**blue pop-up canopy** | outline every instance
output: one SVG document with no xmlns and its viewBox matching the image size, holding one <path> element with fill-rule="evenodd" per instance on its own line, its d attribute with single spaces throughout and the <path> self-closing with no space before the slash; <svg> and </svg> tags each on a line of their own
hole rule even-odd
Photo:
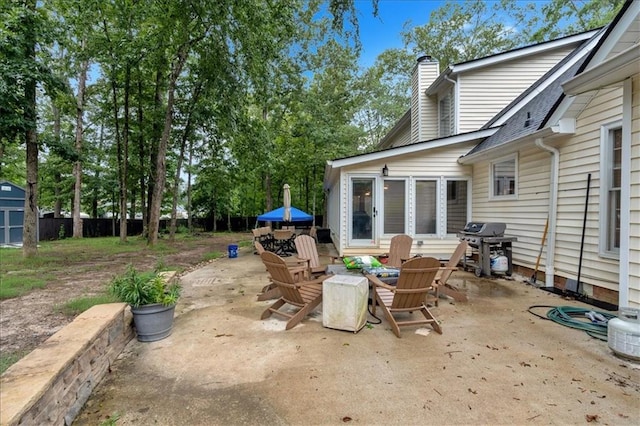
<svg viewBox="0 0 640 426">
<path fill-rule="evenodd" d="M 274 210 L 270 211 L 258 216 L 256 220 L 260 221 L 283 222 L 284 211 L 284 207 L 281 207 Z M 311 221 L 313 220 L 313 216 L 298 209 L 294 207 L 291 207 L 291 218 L 290 222 L 298 222 Z"/>
</svg>

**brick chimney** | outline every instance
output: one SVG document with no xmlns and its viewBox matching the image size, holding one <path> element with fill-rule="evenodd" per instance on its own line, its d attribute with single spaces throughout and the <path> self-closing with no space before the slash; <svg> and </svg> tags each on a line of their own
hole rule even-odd
<svg viewBox="0 0 640 426">
<path fill-rule="evenodd" d="M 439 74 L 439 62 L 430 56 L 422 56 L 418 58 L 411 77 L 411 143 L 433 139 L 438 137 L 438 118 L 437 99 L 430 99 L 425 93 L 426 89 L 436 80 Z"/>
</svg>

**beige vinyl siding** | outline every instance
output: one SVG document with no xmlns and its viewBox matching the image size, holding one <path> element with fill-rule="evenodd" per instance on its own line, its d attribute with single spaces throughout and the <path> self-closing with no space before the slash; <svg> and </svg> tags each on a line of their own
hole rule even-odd
<svg viewBox="0 0 640 426">
<path fill-rule="evenodd" d="M 331 237 L 337 249 L 340 245 L 340 238 L 342 234 L 341 230 L 340 222 L 343 215 L 342 209 L 344 209 L 345 203 L 341 200 L 343 191 L 342 189 L 343 185 L 343 179 L 338 179 L 328 192 L 327 209 L 327 217 L 326 224 L 332 231 Z"/>
<path fill-rule="evenodd" d="M 628 279 L 629 287 L 629 304 L 631 307 L 640 308 L 640 75 L 636 75 L 632 81 L 632 112 L 631 145 L 631 168 L 630 215 L 629 265 L 629 275 Z"/>
<path fill-rule="evenodd" d="M 433 139 L 438 136 L 438 124 L 437 120 L 438 108 L 435 100 L 426 96 L 425 91 L 438 76 L 439 70 L 437 62 L 430 62 L 426 61 L 416 64 L 417 68 L 412 75 L 411 123 L 411 143 Z"/>
<path fill-rule="evenodd" d="M 454 146 L 427 150 L 423 153 L 400 156 L 380 162 L 375 162 L 343 168 L 343 175 L 347 181 L 343 190 L 346 194 L 350 176 L 368 176 L 375 175 L 380 176 L 376 185 L 382 185 L 383 181 L 380 172 L 385 163 L 388 167 L 390 179 L 397 178 L 406 179 L 407 191 L 407 224 L 412 224 L 415 218 L 414 205 L 414 179 L 440 179 L 444 178 L 459 179 L 471 178 L 471 167 L 458 164 L 457 159 L 472 148 L 473 144 L 468 143 Z M 412 254 L 428 255 L 438 257 L 447 257 L 452 253 L 459 242 L 455 235 L 450 235 L 445 238 L 414 238 Z M 378 247 L 365 249 L 358 247 L 351 248 L 346 246 L 346 238 L 341 254 L 346 256 L 368 254 L 380 254 L 389 252 L 390 239 L 394 236 L 381 234 Z M 346 209 L 342 211 L 342 224 L 348 224 L 348 213 Z M 347 232 L 346 225 L 340 228 L 345 236 Z M 422 245 L 418 247 L 418 241 L 423 241 Z"/>
<path fill-rule="evenodd" d="M 516 59 L 462 74 L 458 78 L 458 91 L 460 95 L 458 102 L 458 115 L 459 119 L 458 132 L 463 133 L 479 129 L 543 75 L 565 57 L 572 49 L 564 48 L 553 51 Z"/>
<path fill-rule="evenodd" d="M 472 220 L 479 222 L 503 222 L 507 223 L 506 235 L 518 237 L 518 241 L 513 243 L 513 261 L 517 264 L 533 268 L 540 249 L 540 245 L 549 208 L 550 173 L 551 159 L 550 155 L 534 146 L 532 141 L 529 146 L 518 153 L 517 199 L 498 199 L 489 197 L 490 161 L 474 164 L 473 188 Z M 541 265 L 545 264 L 546 246 L 542 258 Z"/>
<path fill-rule="evenodd" d="M 601 126 L 622 120 L 622 88 L 600 90 L 577 119 L 575 135 L 559 145 L 560 153 L 560 164 L 558 208 L 558 219 L 556 233 L 556 274 L 569 278 L 577 278 L 586 196 L 587 175 L 591 172 L 591 186 L 589 194 L 583 258 L 582 262 L 581 281 L 585 284 L 595 285 L 617 291 L 619 278 L 619 260 L 600 256 L 600 226 L 606 226 L 600 215 L 600 178 Z M 590 294 L 589 285 L 583 289 Z"/>
<path fill-rule="evenodd" d="M 399 130 L 394 136 L 389 143 L 389 147 L 397 147 L 407 145 L 411 143 L 411 127 L 412 126 L 408 125 Z"/>
</svg>

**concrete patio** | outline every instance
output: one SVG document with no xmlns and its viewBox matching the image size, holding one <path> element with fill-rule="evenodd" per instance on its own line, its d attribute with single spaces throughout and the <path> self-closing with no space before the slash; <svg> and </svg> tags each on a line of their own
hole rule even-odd
<svg viewBox="0 0 640 426">
<path fill-rule="evenodd" d="M 451 281 L 466 291 L 470 302 L 454 304 L 451 300 L 443 300 L 432 311 L 441 322 L 444 333 L 440 336 L 430 328 L 404 327 L 400 340 L 391 332 L 386 321 L 366 326 L 358 334 L 323 328 L 321 308 L 290 331 L 284 331 L 285 320 L 275 317 L 261 322 L 260 315 L 271 302 L 256 302 L 256 295 L 269 280 L 259 257 L 244 247 L 236 259 L 219 259 L 182 277 L 184 289 L 172 335 L 160 342 L 148 343 L 131 342 L 93 394 L 74 424 L 92 426 L 117 417 L 117 425 L 150 424 L 175 425 L 291 425 L 362 424 L 371 425 L 406 424 L 585 424 L 638 424 L 640 417 L 640 364 L 614 356 L 605 342 L 590 337 L 584 332 L 541 319 L 526 311 L 532 305 L 592 307 L 525 285 L 522 280 L 480 279 L 467 272 L 455 272 Z M 535 309 L 542 316 L 548 309 Z"/>
</svg>

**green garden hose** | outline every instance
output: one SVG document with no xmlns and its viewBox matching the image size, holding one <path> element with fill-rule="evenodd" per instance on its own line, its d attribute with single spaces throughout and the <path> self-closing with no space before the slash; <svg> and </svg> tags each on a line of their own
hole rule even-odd
<svg viewBox="0 0 640 426">
<path fill-rule="evenodd" d="M 583 308 L 568 306 L 558 306 L 534 305 L 529 307 L 528 311 L 534 315 L 544 319 L 548 319 L 562 325 L 573 328 L 585 331 L 589 336 L 606 341 L 607 339 L 607 321 L 617 316 L 607 313 Z M 534 308 L 551 308 L 547 313 L 545 318 L 531 311 Z M 588 313 L 594 313 L 603 316 L 606 321 L 591 321 L 587 316 Z"/>
</svg>

